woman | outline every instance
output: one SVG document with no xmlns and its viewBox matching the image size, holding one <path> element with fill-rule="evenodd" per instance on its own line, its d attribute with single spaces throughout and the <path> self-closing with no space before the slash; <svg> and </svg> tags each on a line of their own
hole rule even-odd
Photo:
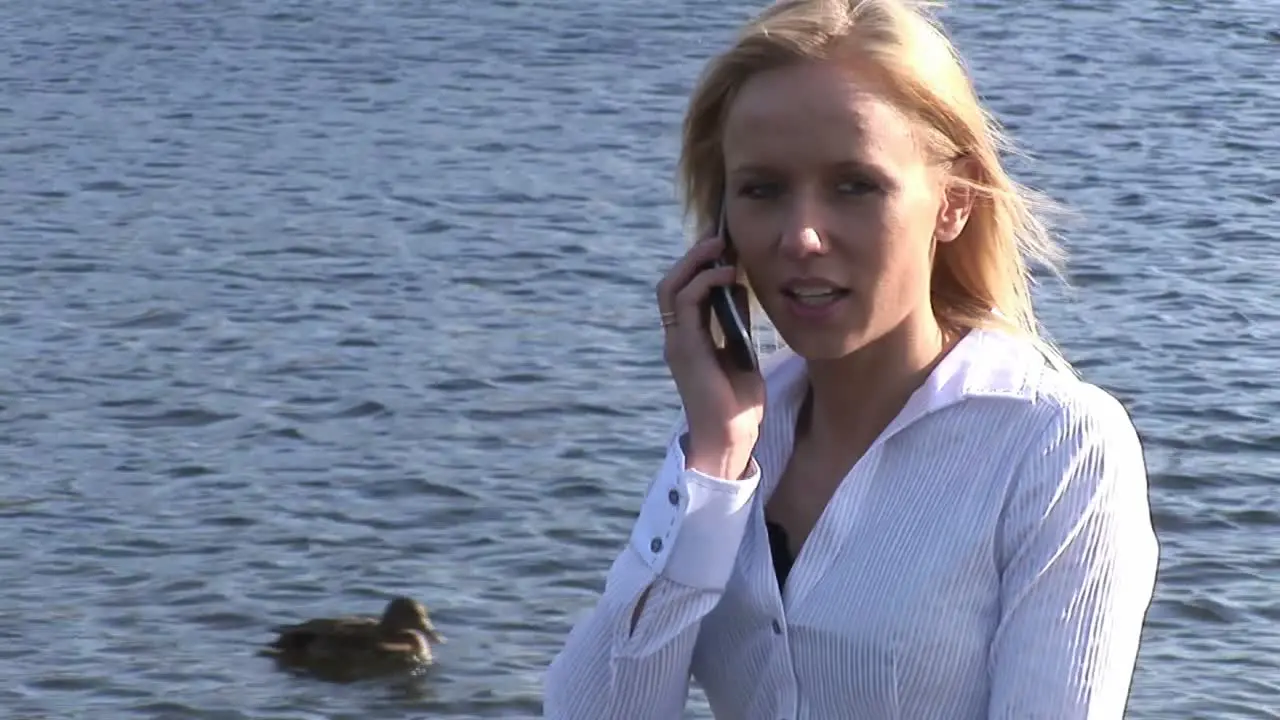
<svg viewBox="0 0 1280 720">
<path fill-rule="evenodd" d="M 1143 456 L 1132 422 L 1116 399 L 1076 377 L 1036 332 L 1026 263 L 1054 260 L 1055 249 L 1024 191 L 1001 169 L 998 137 L 946 39 L 921 11 L 901 0 L 786 0 L 769 8 L 711 65 L 695 91 L 685 124 L 682 169 L 687 205 L 705 226 L 713 225 L 722 196 L 739 271 L 786 344 L 757 374 L 726 368 L 707 337 L 701 307 L 711 287 L 738 282 L 734 268 L 705 268 L 726 247 L 723 238 L 705 237 L 671 268 L 656 292 L 668 362 L 686 414 L 595 609 L 574 628 L 546 678 L 547 718 L 670 720 L 681 716 L 691 675 L 703 686 L 717 717 L 748 720 L 865 718 L 1117 720 L 1122 717 L 1157 565 Z"/>
</svg>

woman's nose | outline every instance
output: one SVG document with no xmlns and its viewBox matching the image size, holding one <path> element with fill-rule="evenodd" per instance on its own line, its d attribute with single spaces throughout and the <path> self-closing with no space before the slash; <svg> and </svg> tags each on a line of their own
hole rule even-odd
<svg viewBox="0 0 1280 720">
<path fill-rule="evenodd" d="M 825 253 L 826 245 L 819 230 L 822 226 L 816 206 L 812 202 L 800 203 L 790 214 L 784 227 L 781 240 L 784 251 L 795 256 L 802 256 Z"/>
</svg>

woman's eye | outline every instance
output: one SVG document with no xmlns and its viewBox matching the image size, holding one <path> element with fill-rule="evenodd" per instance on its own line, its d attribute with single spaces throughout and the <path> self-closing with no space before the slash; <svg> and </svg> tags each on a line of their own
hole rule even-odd
<svg viewBox="0 0 1280 720">
<path fill-rule="evenodd" d="M 841 182 L 837 184 L 837 191 L 843 194 L 851 194 L 860 195 L 875 192 L 879 190 L 879 186 L 871 181 L 860 179 L 849 179 Z"/>
<path fill-rule="evenodd" d="M 751 199 L 776 199 L 786 191 L 782 183 L 763 181 L 743 183 L 739 187 L 737 193 L 740 197 Z M 848 179 L 837 183 L 835 189 L 838 194 L 860 196 L 880 192 L 880 186 L 875 182 L 864 179 Z"/>
<path fill-rule="evenodd" d="M 777 183 L 760 182 L 758 183 L 746 183 L 740 186 L 738 193 L 741 197 L 760 199 L 770 198 L 775 197 L 778 193 L 779 187 Z"/>
</svg>

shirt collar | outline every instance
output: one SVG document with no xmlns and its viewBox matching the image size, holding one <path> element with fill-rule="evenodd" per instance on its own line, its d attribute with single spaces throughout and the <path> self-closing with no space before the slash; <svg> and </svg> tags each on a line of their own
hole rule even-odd
<svg viewBox="0 0 1280 720">
<path fill-rule="evenodd" d="M 1001 330 L 978 328 L 970 331 L 938 364 L 926 380 L 911 396 L 902 410 L 886 430 L 884 437 L 893 434 L 926 415 L 969 398 L 995 396 L 1033 398 L 1046 368 L 1045 358 L 1031 342 Z M 769 402 L 780 411 L 777 415 L 793 420 L 805 393 L 807 373 L 805 360 L 786 347 L 767 357 L 763 365 Z"/>
</svg>

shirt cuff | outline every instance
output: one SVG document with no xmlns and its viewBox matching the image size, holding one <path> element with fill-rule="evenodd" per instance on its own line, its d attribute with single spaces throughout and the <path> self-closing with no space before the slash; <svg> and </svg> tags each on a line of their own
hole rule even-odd
<svg viewBox="0 0 1280 720">
<path fill-rule="evenodd" d="M 757 463 L 752 457 L 745 476 L 737 481 L 716 478 L 685 467 L 685 456 L 678 437 L 670 447 L 664 464 L 645 499 L 631 535 L 631 544 L 653 572 L 679 584 L 703 590 L 723 591 L 729 580 L 750 517 L 751 503 L 762 474 Z"/>
</svg>

